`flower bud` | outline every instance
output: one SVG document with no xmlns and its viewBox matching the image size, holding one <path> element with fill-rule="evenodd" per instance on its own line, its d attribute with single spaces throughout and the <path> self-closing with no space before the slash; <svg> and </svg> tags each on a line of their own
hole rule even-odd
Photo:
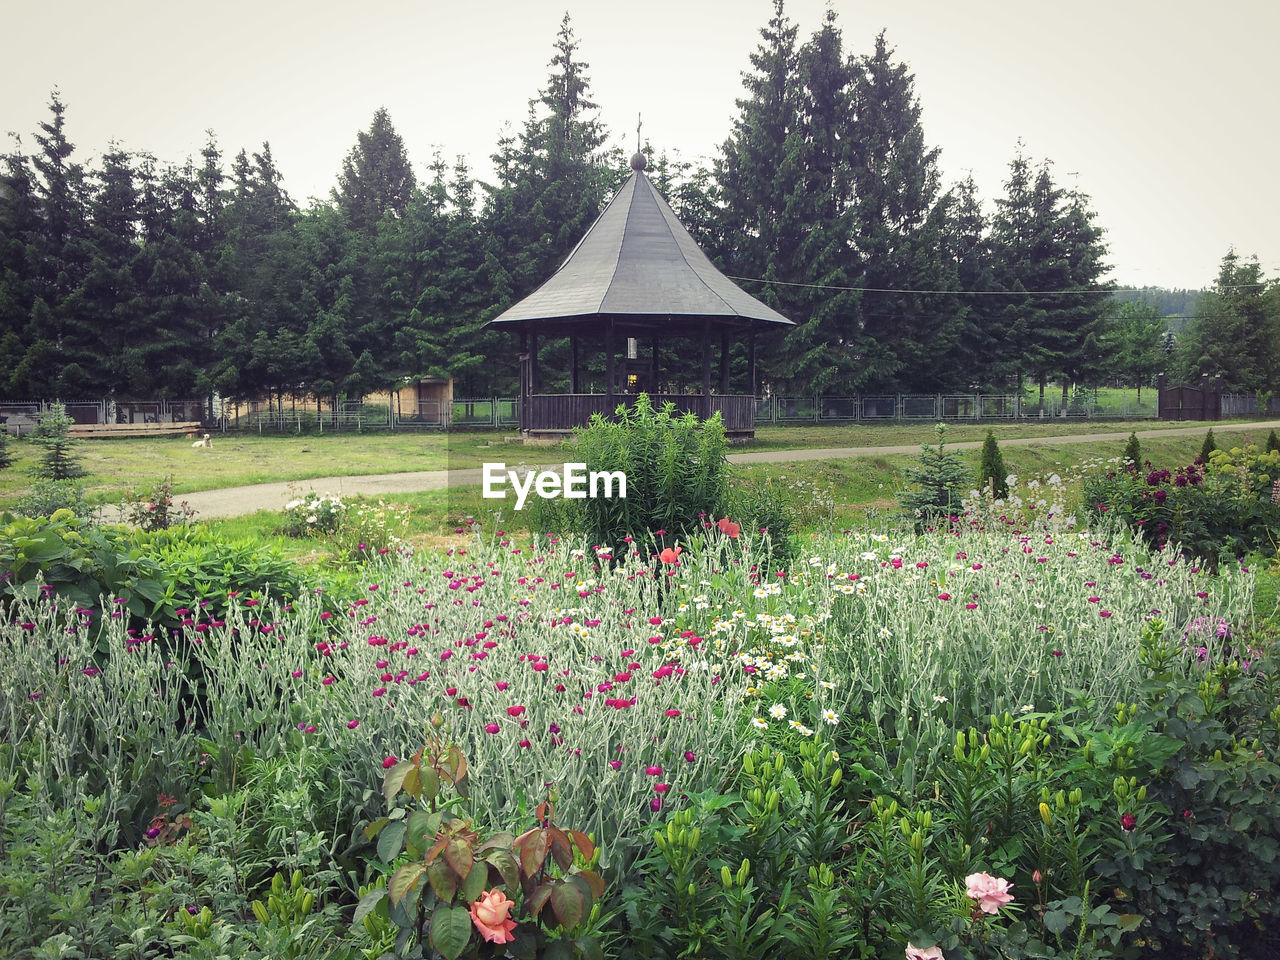
<svg viewBox="0 0 1280 960">
<path fill-rule="evenodd" d="M 1041 802 L 1039 806 L 1040 817 L 1044 825 L 1047 827 L 1052 825 L 1053 815 L 1052 811 L 1047 803 Z"/>
</svg>

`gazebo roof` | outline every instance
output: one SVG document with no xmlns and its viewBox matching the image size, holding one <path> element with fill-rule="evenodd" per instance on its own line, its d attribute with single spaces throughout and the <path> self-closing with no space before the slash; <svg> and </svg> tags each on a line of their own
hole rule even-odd
<svg viewBox="0 0 1280 960">
<path fill-rule="evenodd" d="M 556 272 L 537 289 L 490 322 L 496 326 L 550 332 L 604 333 L 602 321 L 611 319 L 616 332 L 623 335 L 681 334 L 698 331 L 708 319 L 715 327 L 792 326 L 793 322 L 736 286 L 711 263 L 645 175 L 643 157 L 638 154 L 632 160 L 633 173 Z"/>
</svg>

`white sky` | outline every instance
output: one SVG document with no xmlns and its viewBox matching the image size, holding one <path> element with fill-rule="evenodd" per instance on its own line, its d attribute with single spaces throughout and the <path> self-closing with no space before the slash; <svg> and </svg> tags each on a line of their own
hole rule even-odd
<svg viewBox="0 0 1280 960">
<path fill-rule="evenodd" d="M 3 17 L 6 36 L 0 67 L 0 130 L 20 133 L 28 147 L 55 85 L 68 108 L 68 132 L 81 162 L 93 162 L 111 140 L 171 163 L 198 155 L 208 128 L 215 132 L 226 159 L 267 139 L 292 197 L 328 196 L 344 156 L 379 106 L 387 106 L 420 176 L 437 148 L 449 161 L 463 153 L 482 179 L 504 124 L 519 128 L 545 79 L 560 18 L 568 9 L 603 120 L 618 143 L 632 151 L 637 112 L 653 145 L 692 160 L 711 156 L 729 132 L 748 59 L 772 10 L 771 0 L 657 0 L 632 4 L 591 0 L 371 0 L 233 0 L 199 5 L 173 0 L 29 0 Z M 945 184 L 972 172 L 987 203 L 998 194 L 1019 137 L 1031 159 L 1050 158 L 1059 181 L 1088 193 L 1110 245 L 1111 274 L 1120 284 L 1198 287 L 1211 283 L 1227 248 L 1259 257 L 1268 276 L 1280 275 L 1280 191 L 1277 187 L 1280 4 L 1272 0 L 1075 0 L 1071 4 L 1041 0 L 833 0 L 848 52 L 870 53 L 880 29 L 915 75 L 927 141 L 939 147 Z M 787 12 L 806 40 L 822 23 L 824 0 L 787 0 Z"/>
</svg>

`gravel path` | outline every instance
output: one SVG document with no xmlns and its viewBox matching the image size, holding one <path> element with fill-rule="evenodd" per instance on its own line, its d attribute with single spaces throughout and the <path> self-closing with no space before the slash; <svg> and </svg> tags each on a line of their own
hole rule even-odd
<svg viewBox="0 0 1280 960">
<path fill-rule="evenodd" d="M 280 510 L 291 500 L 307 493 L 329 493 L 341 496 L 371 496 L 439 490 L 449 485 L 478 485 L 481 481 L 481 469 L 475 468 L 455 471 L 432 471 L 319 478 L 301 481 L 271 483 L 188 493 L 176 498 L 186 501 L 200 518 L 230 517 L 266 510 Z M 729 454 L 730 463 L 781 463 L 911 454 L 920 451 L 920 444 L 894 446 L 826 448 Z M 1088 442 L 1125 441 L 1129 435 L 1120 431 L 1048 437 L 1003 439 L 1000 446 L 1031 446 L 1042 443 L 1065 444 Z M 1280 429 L 1280 420 L 1215 426 L 1215 435 Z M 1136 431 L 1139 440 L 1163 436 L 1199 435 L 1205 432 L 1205 426 Z M 976 449 L 982 446 L 981 440 L 947 444 L 950 449 Z"/>
</svg>

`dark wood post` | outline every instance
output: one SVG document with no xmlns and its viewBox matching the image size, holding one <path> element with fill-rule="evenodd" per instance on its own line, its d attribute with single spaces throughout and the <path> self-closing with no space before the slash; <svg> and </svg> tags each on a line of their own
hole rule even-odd
<svg viewBox="0 0 1280 960">
<path fill-rule="evenodd" d="M 571 376 L 570 393 L 575 394 L 579 393 L 579 367 L 578 344 L 578 336 L 575 334 L 570 336 L 571 348 Z"/>
<path fill-rule="evenodd" d="M 650 393 L 655 394 L 659 392 L 660 363 L 659 349 L 659 340 L 656 336 L 651 339 L 651 380 Z"/>
<path fill-rule="evenodd" d="M 530 393 L 539 393 L 539 382 L 540 379 L 538 365 L 538 336 L 536 332 L 530 336 Z"/>
<path fill-rule="evenodd" d="M 748 344 L 748 374 L 750 393 L 754 399 L 757 394 L 756 361 L 755 338 L 754 329 L 749 333 Z"/>
<path fill-rule="evenodd" d="M 611 317 L 607 322 L 605 340 L 606 366 L 606 393 L 608 413 L 613 413 L 615 390 L 615 346 L 614 323 Z"/>
<path fill-rule="evenodd" d="M 520 330 L 520 377 L 518 403 L 518 410 L 519 428 L 522 432 L 528 429 L 529 417 L 529 393 L 530 357 L 527 331 Z"/>
<path fill-rule="evenodd" d="M 702 419 L 710 417 L 711 375 L 711 319 L 705 319 L 703 325 L 701 340 L 702 356 L 702 391 L 703 399 L 702 408 Z"/>
<path fill-rule="evenodd" d="M 721 332 L 721 342 L 719 374 L 719 392 L 722 396 L 729 394 L 730 350 L 730 341 L 729 334 L 726 330 Z"/>
</svg>

